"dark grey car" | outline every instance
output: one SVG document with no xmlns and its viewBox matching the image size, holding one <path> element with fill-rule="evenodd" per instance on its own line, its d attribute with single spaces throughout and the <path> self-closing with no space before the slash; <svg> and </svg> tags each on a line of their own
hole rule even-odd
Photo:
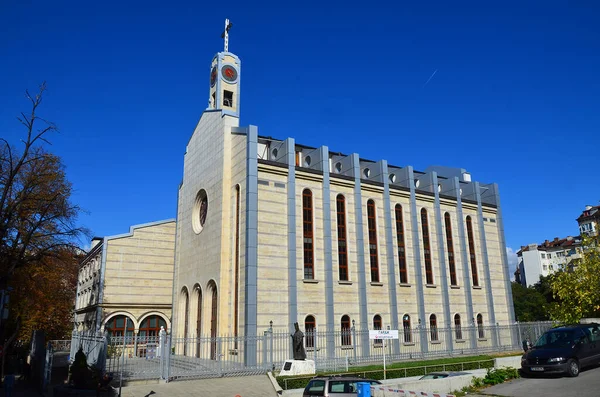
<svg viewBox="0 0 600 397">
<path fill-rule="evenodd" d="M 591 365 L 600 364 L 600 326 L 595 323 L 592 324 L 581 324 L 556 328 L 547 331 L 537 340 L 533 347 L 522 356 L 521 363 L 521 372 L 528 375 L 556 373 L 565 373 L 569 376 L 574 377 L 578 376 L 581 368 Z"/>
</svg>

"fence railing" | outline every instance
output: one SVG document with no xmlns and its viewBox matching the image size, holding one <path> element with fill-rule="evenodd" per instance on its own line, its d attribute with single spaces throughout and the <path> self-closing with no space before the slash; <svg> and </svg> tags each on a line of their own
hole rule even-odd
<svg viewBox="0 0 600 397">
<path fill-rule="evenodd" d="M 287 360 L 292 358 L 292 339 L 289 332 L 267 328 L 259 336 L 179 338 L 161 331 L 158 336 L 143 336 L 131 335 L 110 338 L 106 335 L 73 334 L 71 349 L 71 360 L 80 345 L 88 355 L 88 363 L 97 365 L 119 377 L 127 379 L 162 379 L 169 380 L 193 378 L 231 376 L 279 370 Z M 331 332 L 312 330 L 305 332 L 306 360 L 314 360 L 317 371 L 321 372 L 345 370 L 350 367 L 382 362 L 384 353 L 388 362 L 445 357 L 454 357 L 521 350 L 524 339 L 533 342 L 544 332 L 553 326 L 550 322 L 518 323 L 510 325 L 454 327 L 450 328 L 428 328 L 422 327 L 401 329 L 397 340 L 369 340 L 369 331 L 352 328 Z"/>
<path fill-rule="evenodd" d="M 54 352 L 70 352 L 71 350 L 71 345 L 72 341 L 70 340 L 51 340 L 50 343 L 52 346 Z"/>
</svg>

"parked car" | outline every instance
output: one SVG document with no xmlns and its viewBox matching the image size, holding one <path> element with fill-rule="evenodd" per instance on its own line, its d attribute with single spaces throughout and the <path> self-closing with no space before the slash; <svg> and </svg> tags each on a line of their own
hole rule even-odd
<svg viewBox="0 0 600 397">
<path fill-rule="evenodd" d="M 425 375 L 418 379 L 420 380 L 439 379 L 443 379 L 448 377 L 452 377 L 464 375 L 468 375 L 471 374 L 467 372 L 455 371 L 442 371 L 438 372 L 432 372 Z"/>
<path fill-rule="evenodd" d="M 357 382 L 367 382 L 374 386 L 382 383 L 380 381 L 372 379 L 365 379 L 354 376 L 317 376 L 310 380 L 303 393 L 303 397 L 355 397 L 358 393 Z"/>
<path fill-rule="evenodd" d="M 546 331 L 522 357 L 521 362 L 521 372 L 527 375 L 554 373 L 565 373 L 569 376 L 574 377 L 578 376 L 581 368 L 586 366 L 600 363 L 600 325 L 595 323 L 559 327 Z"/>
</svg>

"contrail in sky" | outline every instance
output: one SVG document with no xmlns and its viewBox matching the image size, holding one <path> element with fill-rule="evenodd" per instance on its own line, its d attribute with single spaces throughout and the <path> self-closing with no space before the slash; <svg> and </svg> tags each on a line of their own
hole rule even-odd
<svg viewBox="0 0 600 397">
<path fill-rule="evenodd" d="M 429 78 L 423 86 L 422 88 L 424 88 L 430 81 L 434 76 L 437 73 L 438 69 L 436 69 Z"/>
</svg>

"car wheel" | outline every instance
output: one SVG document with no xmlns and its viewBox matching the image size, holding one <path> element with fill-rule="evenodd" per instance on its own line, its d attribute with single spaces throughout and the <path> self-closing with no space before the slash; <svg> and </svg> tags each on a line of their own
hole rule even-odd
<svg viewBox="0 0 600 397">
<path fill-rule="evenodd" d="M 579 363 L 574 359 L 570 359 L 567 363 L 567 372 L 568 376 L 573 377 L 577 377 L 579 374 L 580 366 L 579 368 Z"/>
</svg>

